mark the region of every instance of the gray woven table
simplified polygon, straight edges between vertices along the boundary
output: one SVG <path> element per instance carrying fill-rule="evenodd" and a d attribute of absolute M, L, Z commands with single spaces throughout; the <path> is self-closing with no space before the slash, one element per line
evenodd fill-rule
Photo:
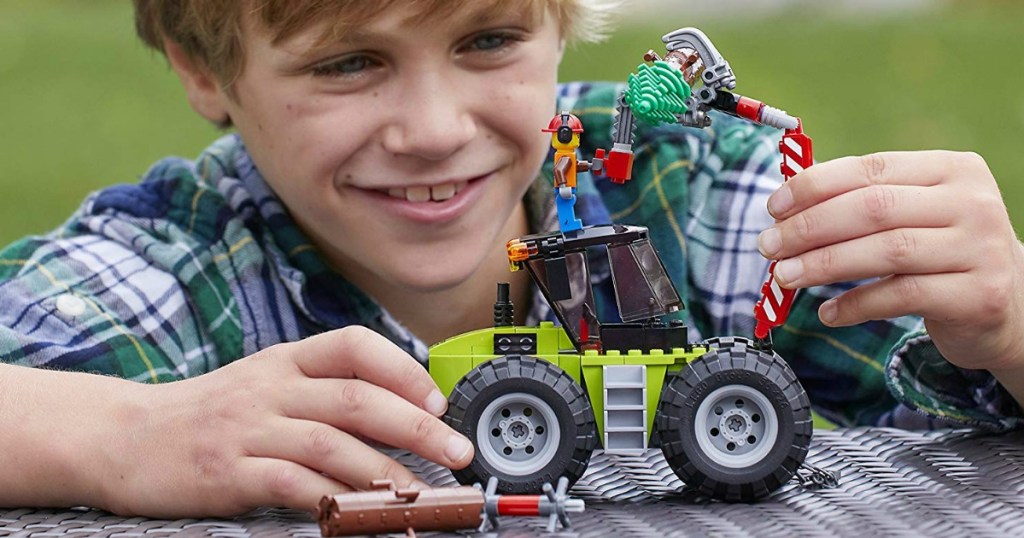
<path fill-rule="evenodd" d="M 555 536 L 825 536 L 832 537 L 945 536 L 1024 536 L 1024 430 L 995 436 L 960 430 L 919 433 L 887 429 L 849 429 L 833 431 L 816 431 L 808 463 L 841 473 L 840 486 L 833 489 L 807 489 L 794 481 L 767 500 L 756 504 L 729 504 L 709 501 L 688 491 L 667 466 L 659 451 L 650 451 L 643 457 L 612 457 L 596 452 L 587 473 L 571 492 L 586 501 L 586 512 L 575 516 L 573 529 L 557 532 Z M 273 536 L 319 536 L 319 530 L 308 514 L 285 510 L 262 510 L 231 520 L 152 520 L 140 518 L 125 519 L 95 510 L 18 510 L 0 511 L 0 536 L 67 537 L 71 536 L 152 537 L 218 536 L 223 537 Z M 449 472 L 442 468 L 407 454 L 398 457 L 430 483 L 441 485 L 454 483 Z M 504 536 L 543 535 L 544 521 L 505 518 L 497 534 Z"/>

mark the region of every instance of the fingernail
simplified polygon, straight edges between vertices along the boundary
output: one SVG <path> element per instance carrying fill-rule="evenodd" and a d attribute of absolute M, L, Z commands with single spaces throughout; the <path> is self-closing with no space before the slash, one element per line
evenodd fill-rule
<path fill-rule="evenodd" d="M 426 399 L 424 403 L 424 409 L 435 416 L 440 416 L 444 414 L 447 408 L 447 401 L 441 393 L 437 390 L 433 390 Z"/>
<path fill-rule="evenodd" d="M 837 301 L 834 299 L 830 299 L 822 304 L 819 309 L 819 317 L 823 324 L 829 326 L 833 326 L 837 319 Z"/>
<path fill-rule="evenodd" d="M 792 192 L 788 185 L 784 184 L 774 193 L 770 196 L 767 203 L 769 212 L 774 216 L 781 215 L 793 207 L 794 202 Z"/>
<path fill-rule="evenodd" d="M 780 280 L 781 284 L 788 285 L 794 283 L 803 275 L 804 269 L 802 262 L 798 257 L 779 261 L 775 268 L 775 277 Z"/>
<path fill-rule="evenodd" d="M 781 233 L 777 228 L 773 227 L 765 230 L 758 236 L 758 247 L 763 256 L 767 258 L 771 258 L 781 250 Z"/>
<path fill-rule="evenodd" d="M 468 439 L 458 435 L 454 435 L 449 438 L 448 444 L 445 450 L 445 455 L 450 461 L 455 462 L 463 460 L 469 453 L 472 449 L 472 445 Z"/>

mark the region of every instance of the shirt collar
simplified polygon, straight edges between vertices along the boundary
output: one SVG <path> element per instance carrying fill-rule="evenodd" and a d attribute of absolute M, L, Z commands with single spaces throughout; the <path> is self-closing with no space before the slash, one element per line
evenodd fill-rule
<path fill-rule="evenodd" d="M 381 309 L 372 299 L 331 268 L 288 213 L 283 204 L 272 190 L 256 167 L 238 134 L 222 137 L 196 161 L 196 171 L 200 180 L 223 194 L 228 203 L 251 231 L 262 247 L 297 307 L 315 327 L 324 330 L 356 324 L 368 324 L 380 317 Z"/>

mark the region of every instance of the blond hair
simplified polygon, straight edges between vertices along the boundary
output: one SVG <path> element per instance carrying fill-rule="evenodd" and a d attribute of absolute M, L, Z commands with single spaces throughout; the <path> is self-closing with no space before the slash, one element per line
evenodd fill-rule
<path fill-rule="evenodd" d="M 329 21 L 319 41 L 326 42 L 344 35 L 346 30 L 364 24 L 397 4 L 395 0 L 245 0 L 134 0 L 136 32 L 147 45 L 163 53 L 165 38 L 177 44 L 192 61 L 209 70 L 228 92 L 244 67 L 243 21 L 246 14 L 270 34 L 275 45 L 314 25 Z M 487 0 L 493 9 L 525 9 L 541 15 L 549 7 L 556 18 L 563 35 L 568 41 L 596 42 L 605 36 L 610 20 L 620 3 L 616 0 Z M 405 0 L 405 6 L 412 7 L 413 20 L 438 21 L 469 3 L 484 0 Z"/>

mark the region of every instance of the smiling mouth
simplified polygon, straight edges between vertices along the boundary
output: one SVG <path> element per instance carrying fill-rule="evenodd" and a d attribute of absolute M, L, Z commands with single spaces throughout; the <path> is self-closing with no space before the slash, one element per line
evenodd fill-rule
<path fill-rule="evenodd" d="M 469 184 L 469 181 L 459 181 L 430 186 L 394 187 L 386 189 L 374 189 L 375 191 L 386 195 L 390 197 L 420 203 L 431 201 L 436 202 L 442 202 L 451 199 Z"/>

